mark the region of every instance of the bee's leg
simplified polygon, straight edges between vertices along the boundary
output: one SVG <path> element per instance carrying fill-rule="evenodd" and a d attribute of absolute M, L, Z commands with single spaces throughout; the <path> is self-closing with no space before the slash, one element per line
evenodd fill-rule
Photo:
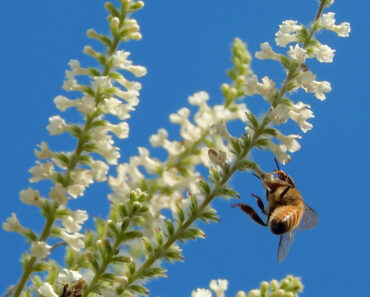
<path fill-rule="evenodd" d="M 261 198 L 258 196 L 252 193 L 251 196 L 252 196 L 257 199 L 257 202 L 258 206 L 263 213 L 265 214 L 265 209 L 264 204 Z"/>
<path fill-rule="evenodd" d="M 238 207 L 244 212 L 250 216 L 253 220 L 259 224 L 264 225 L 262 226 L 267 226 L 267 224 L 263 222 L 263 221 L 255 211 L 253 208 L 246 204 L 242 204 L 238 203 L 231 206 L 232 207 Z"/>
<path fill-rule="evenodd" d="M 289 189 L 292 187 L 288 186 L 281 192 L 280 197 L 281 200 L 289 190 Z"/>

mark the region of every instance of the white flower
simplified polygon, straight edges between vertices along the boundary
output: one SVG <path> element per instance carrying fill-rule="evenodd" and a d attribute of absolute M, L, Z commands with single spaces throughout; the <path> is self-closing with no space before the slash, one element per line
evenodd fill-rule
<path fill-rule="evenodd" d="M 50 159 L 54 157 L 55 157 L 55 155 L 49 148 L 46 142 L 42 141 L 38 146 L 40 149 L 40 151 L 39 151 L 35 149 L 34 152 L 37 158 L 42 159 Z"/>
<path fill-rule="evenodd" d="M 235 138 L 228 132 L 225 121 L 220 121 L 211 125 L 210 130 L 214 135 L 218 135 L 220 136 L 227 141 L 230 142 Z"/>
<path fill-rule="evenodd" d="M 287 151 L 292 152 L 292 153 L 300 149 L 301 146 L 300 145 L 296 139 L 297 138 L 303 138 L 299 135 L 294 134 L 288 135 L 284 135 L 277 131 L 276 139 L 277 139 L 286 147 Z"/>
<path fill-rule="evenodd" d="M 146 67 L 138 65 L 133 65 L 129 67 L 128 68 L 127 70 L 134 74 L 137 77 L 141 77 L 146 75 L 147 73 L 147 71 Z"/>
<path fill-rule="evenodd" d="M 111 80 L 108 76 L 95 76 L 93 81 L 92 86 L 94 90 L 100 90 L 100 92 L 103 92 L 113 87 Z"/>
<path fill-rule="evenodd" d="M 112 97 L 105 99 L 104 103 L 101 107 L 101 109 L 104 113 L 108 113 L 117 116 L 120 120 L 124 120 L 130 118 L 129 112 L 135 110 L 133 106 L 129 104 L 123 104 L 119 99 Z"/>
<path fill-rule="evenodd" d="M 325 81 L 322 81 L 322 82 L 314 80 L 317 77 L 310 71 L 302 71 L 299 75 L 296 80 L 297 84 L 301 87 L 307 92 L 314 93 L 315 97 L 320 100 L 324 100 L 326 97 L 324 93 L 329 92 L 331 91 L 331 87 L 329 82 Z"/>
<path fill-rule="evenodd" d="M 89 165 L 91 169 L 91 173 L 94 179 L 99 182 L 105 181 L 107 178 L 106 176 L 108 172 L 109 168 L 109 167 L 105 162 L 98 160 L 99 161 L 92 160 L 91 161 L 89 164 Z"/>
<path fill-rule="evenodd" d="M 50 254 L 50 248 L 52 247 L 45 242 L 43 241 L 38 241 L 36 242 L 32 242 L 30 250 L 30 256 L 38 258 L 43 259 L 47 258 L 45 257 Z"/>
<path fill-rule="evenodd" d="M 274 107 L 270 113 L 270 116 L 269 116 L 273 124 L 277 125 L 281 125 L 283 123 L 287 122 L 288 118 L 287 119 L 288 113 L 291 107 L 285 104 L 278 104 L 275 108 Z"/>
<path fill-rule="evenodd" d="M 67 195 L 66 196 L 67 191 L 68 190 L 61 185 L 63 184 L 57 183 L 56 183 L 52 189 L 51 187 L 51 190 L 49 194 L 49 197 L 53 199 L 62 205 L 65 205 L 69 199 Z"/>
<path fill-rule="evenodd" d="M 48 283 L 43 283 L 38 290 L 38 292 L 42 295 L 46 297 L 58 297 L 58 296 L 55 292 L 52 286 Z"/>
<path fill-rule="evenodd" d="M 306 49 L 302 48 L 297 44 L 294 47 L 290 46 L 289 47 L 288 55 L 294 60 L 298 63 L 300 64 L 304 63 L 307 56 L 307 52 Z"/>
<path fill-rule="evenodd" d="M 223 297 L 225 296 L 224 293 L 227 289 L 228 287 L 228 281 L 225 279 L 219 279 L 217 280 L 212 280 L 209 285 L 211 289 L 215 292 L 217 297 Z"/>
<path fill-rule="evenodd" d="M 68 232 L 72 233 L 80 231 L 82 227 L 81 224 L 83 224 L 88 218 L 87 212 L 84 210 L 77 210 L 75 211 L 70 211 L 70 215 L 67 216 L 63 218 L 62 222 L 64 227 L 65 227 Z"/>
<path fill-rule="evenodd" d="M 320 100 L 325 100 L 326 98 L 325 94 L 323 94 L 331 91 L 331 86 L 329 82 L 325 81 L 314 81 L 313 83 L 313 87 L 314 91 L 313 92 L 316 98 Z"/>
<path fill-rule="evenodd" d="M 28 189 L 22 190 L 20 192 L 20 199 L 23 203 L 31 205 L 40 206 L 42 205 L 42 203 L 39 191 L 37 190 L 35 190 L 30 187 L 26 188 Z"/>
<path fill-rule="evenodd" d="M 260 45 L 261 51 L 257 51 L 255 54 L 255 57 L 261 60 L 268 59 L 277 60 L 275 61 L 280 61 L 280 59 L 281 55 L 273 51 L 272 48 L 268 42 L 265 42 Z"/>
<path fill-rule="evenodd" d="M 212 292 L 210 290 L 206 289 L 199 288 L 197 289 L 192 291 L 191 296 L 192 297 L 212 297 Z"/>
<path fill-rule="evenodd" d="M 81 169 L 82 170 L 76 170 L 71 173 L 71 178 L 73 182 L 73 184 L 69 186 L 67 190 L 68 194 L 75 198 L 82 196 L 87 186 L 93 183 L 93 179 L 92 174 L 89 170 L 85 170 Z"/>
<path fill-rule="evenodd" d="M 130 54 L 131 53 L 123 50 L 119 50 L 114 53 L 112 57 L 113 61 L 113 67 L 120 69 L 126 69 L 130 66 L 132 65 L 132 61 L 128 60 L 128 57 Z"/>
<path fill-rule="evenodd" d="M 78 271 L 70 270 L 65 268 L 58 274 L 57 279 L 57 281 L 61 283 L 71 283 L 75 281 L 79 280 L 83 277 L 82 276 Z"/>
<path fill-rule="evenodd" d="M 152 147 L 163 147 L 166 141 L 168 141 L 168 132 L 163 128 L 162 128 L 158 130 L 157 134 L 155 134 L 151 135 L 149 140 Z"/>
<path fill-rule="evenodd" d="M 148 149 L 144 147 L 140 147 L 138 148 L 139 154 L 141 156 L 135 156 L 130 158 L 130 163 L 135 166 L 144 166 L 146 171 L 150 174 L 154 174 L 158 173 L 162 166 L 161 162 L 158 159 L 150 158 L 150 153 Z"/>
<path fill-rule="evenodd" d="M 297 102 L 299 103 L 294 104 L 288 112 L 288 116 L 298 124 L 298 125 L 304 133 L 313 128 L 312 124 L 308 123 L 306 120 L 310 118 L 314 118 L 313 112 L 310 109 L 310 105 L 305 104 L 301 102 Z"/>
<path fill-rule="evenodd" d="M 64 120 L 64 119 L 59 116 L 60 115 L 56 115 L 49 118 L 49 124 L 47 127 L 48 132 L 49 130 L 50 135 L 57 135 L 62 133 L 68 131 L 68 126 Z"/>
<path fill-rule="evenodd" d="M 115 88 L 114 94 L 125 101 L 132 106 L 135 106 L 139 104 L 139 100 L 138 95 L 139 97 L 139 92 L 136 90 L 131 89 L 127 91 L 122 91 L 121 89 Z"/>
<path fill-rule="evenodd" d="M 118 147 L 113 146 L 114 142 L 111 135 L 105 135 L 99 139 L 97 139 L 96 143 L 95 143 L 97 151 L 100 155 L 104 157 L 108 164 L 115 165 L 116 165 L 120 156 L 119 149 Z"/>
<path fill-rule="evenodd" d="M 106 127 L 109 131 L 113 132 L 118 138 L 123 139 L 127 138 L 129 134 L 129 125 L 126 123 L 128 122 L 122 122 L 116 125 L 112 124 L 111 124 L 108 122 L 107 121 Z"/>
<path fill-rule="evenodd" d="M 61 237 L 64 241 L 68 242 L 67 243 L 70 247 L 71 248 L 77 252 L 78 252 L 82 249 L 80 248 L 84 248 L 85 246 L 83 239 L 83 234 L 77 233 L 69 234 L 63 230 L 62 232 L 61 230 Z"/>
<path fill-rule="evenodd" d="M 38 165 L 31 167 L 29 171 L 33 176 L 28 180 L 31 182 L 37 182 L 44 179 L 49 179 L 53 177 L 55 170 L 54 172 L 54 167 L 52 163 L 49 161 L 45 163 L 41 163 L 40 161 L 36 161 L 36 164 Z"/>
<path fill-rule="evenodd" d="M 194 105 L 203 106 L 204 103 L 209 100 L 210 97 L 208 93 L 204 91 L 200 91 L 195 93 L 191 96 L 189 96 L 188 101 L 191 105 Z"/>
<path fill-rule="evenodd" d="M 290 156 L 286 153 L 287 149 L 285 146 L 286 145 L 279 144 L 281 145 L 277 145 L 270 141 L 269 142 L 267 145 L 268 148 L 273 152 L 277 159 L 280 163 L 285 164 L 290 161 Z"/>
<path fill-rule="evenodd" d="M 27 232 L 27 228 L 24 228 L 20 223 L 17 218 L 15 213 L 13 212 L 11 215 L 11 217 L 8 217 L 4 223 L 3 222 L 2 227 L 5 231 L 12 232 L 16 232 L 21 234 L 25 234 Z"/>
<path fill-rule="evenodd" d="M 279 31 L 274 35 L 276 36 L 275 40 L 276 44 L 282 47 L 285 47 L 288 43 L 298 41 L 296 32 L 302 29 L 302 25 L 297 25 L 297 21 L 290 20 L 286 20 L 280 25 L 279 26 Z"/>
<path fill-rule="evenodd" d="M 333 60 L 334 55 L 335 51 L 328 46 L 326 45 L 320 44 L 316 46 L 313 49 L 314 54 L 319 62 L 331 63 Z"/>
<path fill-rule="evenodd" d="M 76 102 L 75 100 L 71 100 L 61 95 L 59 95 L 55 97 L 53 102 L 60 111 L 64 111 L 68 108 L 75 106 L 76 106 Z"/>
<path fill-rule="evenodd" d="M 259 94 L 263 96 L 272 97 L 275 93 L 276 92 L 275 83 L 270 79 L 266 76 L 262 78 L 262 83 L 259 83 L 256 75 L 251 75 L 253 76 L 250 76 L 246 79 L 244 87 L 244 91 L 246 95 L 251 96 L 255 94 Z"/>
<path fill-rule="evenodd" d="M 335 13 L 331 12 L 322 15 L 319 20 L 320 26 L 325 29 L 333 31 L 338 34 L 339 37 L 348 37 L 351 30 L 350 23 L 346 22 L 344 22 L 338 25 L 335 25 Z"/>
<path fill-rule="evenodd" d="M 91 97 L 92 96 L 85 95 L 82 99 L 78 100 L 77 108 L 79 112 L 86 114 L 88 114 L 92 113 L 96 111 L 95 98 Z"/>

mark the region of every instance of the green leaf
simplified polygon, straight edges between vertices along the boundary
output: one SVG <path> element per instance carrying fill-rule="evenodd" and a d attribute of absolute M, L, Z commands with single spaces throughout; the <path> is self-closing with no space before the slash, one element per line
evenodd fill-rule
<path fill-rule="evenodd" d="M 126 232 L 122 237 L 122 241 L 130 240 L 138 238 L 142 238 L 143 237 L 143 233 L 140 231 L 129 231 L 131 232 Z"/>
<path fill-rule="evenodd" d="M 36 263 L 33 267 L 33 272 L 41 272 L 49 269 L 50 265 L 48 263 L 42 262 L 38 262 L 40 263 Z"/>
<path fill-rule="evenodd" d="M 171 220 L 169 219 L 168 218 L 165 222 L 166 227 L 168 234 L 168 236 L 170 236 L 174 234 L 174 226 Z"/>
<path fill-rule="evenodd" d="M 147 295 L 151 292 L 148 289 L 142 286 L 136 285 L 132 285 L 128 287 L 128 289 L 137 293 L 144 295 Z"/>
<path fill-rule="evenodd" d="M 249 121 L 252 125 L 252 127 L 255 129 L 253 130 L 257 130 L 259 126 L 258 122 L 254 115 L 252 114 L 254 113 L 249 112 L 248 114 L 247 112 L 247 117 Z"/>
<path fill-rule="evenodd" d="M 176 208 L 177 218 L 181 224 L 182 223 L 185 221 L 185 216 L 183 208 L 181 206 L 177 205 Z"/>
<path fill-rule="evenodd" d="M 237 165 L 238 165 L 238 170 L 243 171 L 250 170 L 254 170 L 256 168 L 256 164 L 253 162 L 249 160 L 244 159 L 244 160 L 239 161 Z"/>
<path fill-rule="evenodd" d="M 146 269 L 145 269 L 140 277 L 141 278 L 153 278 L 161 276 L 162 277 L 167 277 L 166 273 L 165 275 L 166 269 L 159 267 L 151 267 Z"/>
<path fill-rule="evenodd" d="M 129 263 L 133 260 L 132 259 L 131 257 L 127 257 L 122 255 L 117 255 L 119 256 L 115 256 L 112 258 L 112 262 L 115 263 Z"/>
<path fill-rule="evenodd" d="M 256 146 L 261 146 L 259 147 L 267 146 L 270 141 L 269 139 L 265 138 L 259 138 L 256 143 Z"/>
<path fill-rule="evenodd" d="M 204 179 L 200 179 L 198 182 L 198 183 L 201 188 L 201 192 L 206 196 L 210 195 L 211 189 L 209 185 Z"/>
<path fill-rule="evenodd" d="M 57 159 L 61 161 L 67 168 L 68 166 L 70 162 L 70 161 L 69 157 L 62 153 L 60 153 L 57 155 Z"/>
<path fill-rule="evenodd" d="M 71 135 L 77 138 L 81 138 L 80 137 L 82 133 L 82 129 L 76 125 L 71 125 L 71 127 L 70 131 Z"/>

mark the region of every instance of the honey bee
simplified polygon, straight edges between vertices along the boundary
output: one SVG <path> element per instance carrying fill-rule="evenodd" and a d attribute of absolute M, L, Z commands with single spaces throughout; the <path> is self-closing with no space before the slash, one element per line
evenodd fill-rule
<path fill-rule="evenodd" d="M 267 208 L 265 208 L 262 199 L 255 194 L 251 194 L 257 201 L 258 206 L 262 212 L 267 218 L 266 224 L 251 206 L 241 203 L 232 205 L 232 207 L 239 207 L 242 211 L 246 213 L 256 222 L 261 225 L 269 227 L 272 233 L 280 236 L 278 251 L 278 261 L 282 262 L 288 253 L 297 231 L 314 229 L 318 222 L 318 214 L 304 202 L 300 193 L 296 188 L 293 179 L 282 170 L 281 171 L 275 158 L 277 169 L 270 173 L 262 173 L 258 176 L 262 181 L 263 185 L 266 189 Z"/>
<path fill-rule="evenodd" d="M 83 294 L 84 289 L 86 288 L 86 284 L 85 280 L 81 279 L 70 283 L 64 284 L 62 290 L 61 295 L 60 293 L 59 297 L 81 297 Z"/>

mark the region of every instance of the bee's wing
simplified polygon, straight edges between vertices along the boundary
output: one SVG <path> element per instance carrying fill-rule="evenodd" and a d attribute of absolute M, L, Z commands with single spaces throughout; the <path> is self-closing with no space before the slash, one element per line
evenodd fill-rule
<path fill-rule="evenodd" d="M 290 249 L 292 243 L 295 237 L 295 236 L 297 229 L 294 229 L 290 231 L 281 235 L 279 243 L 278 252 L 278 261 L 281 262 L 282 262 L 288 253 Z"/>
<path fill-rule="evenodd" d="M 305 207 L 303 215 L 300 223 L 298 227 L 296 228 L 300 231 L 305 230 L 310 230 L 314 228 L 317 225 L 318 221 L 318 216 L 316 212 L 311 208 L 307 205 L 305 203 Z"/>

